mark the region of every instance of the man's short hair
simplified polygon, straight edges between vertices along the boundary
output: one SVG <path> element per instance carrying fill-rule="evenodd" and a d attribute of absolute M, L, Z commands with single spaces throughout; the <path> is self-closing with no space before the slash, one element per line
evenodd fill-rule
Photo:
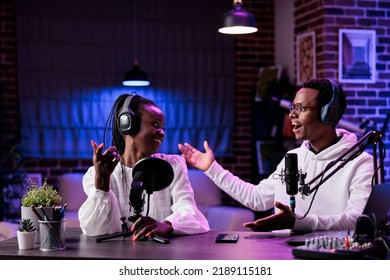
<path fill-rule="evenodd" d="M 333 86 L 331 81 L 327 79 L 313 79 L 303 83 L 303 88 L 309 88 L 313 89 L 318 90 L 319 94 L 316 96 L 316 100 L 317 104 L 320 109 L 319 111 L 318 109 L 318 116 L 321 120 L 321 108 L 330 102 L 333 96 Z M 346 96 L 341 86 L 338 82 L 334 81 L 338 86 L 339 90 L 339 98 L 340 114 L 339 118 L 341 118 L 345 111 L 347 106 L 346 97 Z"/>

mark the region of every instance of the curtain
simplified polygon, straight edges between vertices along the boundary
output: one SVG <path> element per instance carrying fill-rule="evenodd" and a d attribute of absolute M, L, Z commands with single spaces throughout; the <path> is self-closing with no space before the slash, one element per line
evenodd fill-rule
<path fill-rule="evenodd" d="M 91 139 L 99 143 L 103 141 L 103 130 L 111 105 L 120 94 L 135 91 L 139 94 L 154 101 L 166 113 L 166 138 L 160 151 L 166 153 L 178 153 L 177 143 L 189 142 L 202 149 L 203 140 L 208 140 L 218 157 L 232 154 L 234 58 L 232 37 L 217 33 L 223 13 L 232 8 L 230 2 L 221 0 L 208 1 L 204 0 L 190 1 L 168 0 L 138 0 L 135 6 L 134 1 L 72 0 L 53 1 L 49 0 L 16 0 L 17 30 L 17 50 L 20 115 L 22 130 L 22 144 L 28 158 L 90 158 L 92 154 Z M 144 88 L 129 88 L 121 85 L 124 74 L 131 69 L 134 59 L 138 59 L 141 68 L 148 74 L 152 86 Z"/>

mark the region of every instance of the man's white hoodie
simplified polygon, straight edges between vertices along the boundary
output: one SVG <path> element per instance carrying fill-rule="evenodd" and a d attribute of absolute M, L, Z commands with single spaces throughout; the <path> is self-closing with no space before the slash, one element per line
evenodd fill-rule
<path fill-rule="evenodd" d="M 296 200 L 295 212 L 297 217 L 293 230 L 300 231 L 333 230 L 355 229 L 356 220 L 362 213 L 371 190 L 371 184 L 373 173 L 373 160 L 370 154 L 364 152 L 356 158 L 349 162 L 319 187 L 317 192 L 313 192 L 308 196 L 304 196 L 299 193 L 295 196 Z M 228 171 L 224 169 L 215 161 L 205 173 L 224 191 L 243 205 L 255 211 L 264 211 L 274 207 L 274 201 L 278 201 L 286 205 L 290 205 L 290 197 L 286 192 L 286 186 L 279 177 L 285 167 L 284 157 L 273 173 L 257 185 L 245 182 Z M 298 157 L 298 169 L 307 174 L 305 182 L 309 182 L 320 173 L 324 171 L 327 165 L 338 158 L 358 142 L 356 135 L 342 129 L 336 129 L 337 135 L 342 137 L 337 143 L 316 154 L 310 151 L 310 143 L 306 141 L 299 147 L 288 152 L 296 153 Z M 310 210 L 304 219 L 300 219 L 308 210 L 313 199 L 314 200 Z M 310 185 L 314 188 L 321 179 Z"/>

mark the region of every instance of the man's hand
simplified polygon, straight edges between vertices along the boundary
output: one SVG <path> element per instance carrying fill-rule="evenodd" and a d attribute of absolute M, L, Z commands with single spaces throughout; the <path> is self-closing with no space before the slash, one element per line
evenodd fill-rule
<path fill-rule="evenodd" d="M 293 229 L 295 222 L 295 217 L 293 212 L 288 206 L 276 201 L 274 206 L 279 209 L 278 213 L 276 213 L 267 217 L 257 220 L 253 222 L 244 223 L 244 227 L 250 228 L 255 231 L 268 231 L 284 229 Z"/>
<path fill-rule="evenodd" d="M 178 144 L 178 147 L 186 161 L 188 163 L 194 167 L 199 169 L 203 171 L 207 171 L 213 162 L 214 162 L 215 158 L 214 154 L 212 150 L 209 146 L 207 141 L 204 141 L 204 144 L 205 152 L 203 153 L 198 150 L 187 143 L 182 144 Z"/>

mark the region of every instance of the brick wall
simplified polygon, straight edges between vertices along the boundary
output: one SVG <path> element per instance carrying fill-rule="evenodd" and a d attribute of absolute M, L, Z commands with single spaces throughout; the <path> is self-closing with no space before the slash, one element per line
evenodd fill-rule
<path fill-rule="evenodd" d="M 273 0 L 253 0 L 243 2 L 243 7 L 255 15 L 257 24 L 259 31 L 253 34 L 240 35 L 235 37 L 235 69 L 236 73 L 235 78 L 235 116 L 233 146 L 234 144 L 234 156 L 230 158 L 217 159 L 223 166 L 244 180 L 251 181 L 252 175 L 252 160 L 253 152 L 252 148 L 251 121 L 252 111 L 253 93 L 258 77 L 259 68 L 274 65 L 274 5 Z"/>
<path fill-rule="evenodd" d="M 348 120 L 354 123 L 360 123 L 361 118 L 370 119 L 372 122 L 367 129 L 381 130 L 386 115 L 390 108 L 390 75 L 388 72 L 390 68 L 390 50 L 389 46 L 390 40 L 390 1 L 375 0 L 365 1 L 307 0 L 297 0 L 295 3 L 295 33 L 310 31 L 316 31 L 317 73 L 317 77 L 322 78 L 327 78 L 338 79 L 338 31 L 340 28 L 351 29 L 372 29 L 376 30 L 377 39 L 376 42 L 376 64 L 377 76 L 376 83 L 372 84 L 341 84 L 347 95 L 348 107 L 344 117 Z M 390 160 L 388 155 L 385 160 L 385 178 L 387 182 L 390 178 Z M 388 152 L 390 145 L 390 132 L 383 138 Z"/>
<path fill-rule="evenodd" d="M 16 45 L 16 35 L 15 14 L 14 1 L 10 0 L 4 0 L 0 6 L 0 87 L 0 104 L 1 108 L 0 113 L 0 133 L 3 135 L 0 138 L 0 150 L 3 154 L 8 151 L 10 147 L 16 143 L 19 137 L 19 119 L 17 86 Z M 1 162 L 1 166 L 7 166 L 8 162 Z"/>

